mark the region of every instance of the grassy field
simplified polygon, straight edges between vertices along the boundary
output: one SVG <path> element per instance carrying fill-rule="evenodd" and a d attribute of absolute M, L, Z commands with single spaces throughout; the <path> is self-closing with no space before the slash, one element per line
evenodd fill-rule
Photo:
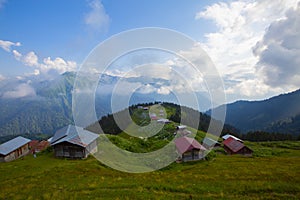
<path fill-rule="evenodd" d="M 67 160 L 54 158 L 52 153 L 43 153 L 34 158 L 30 155 L 21 159 L 8 163 L 0 163 L 0 199 L 217 199 L 300 199 L 300 142 L 276 142 L 250 143 L 246 144 L 254 150 L 254 157 L 230 156 L 219 154 L 212 160 L 178 164 L 174 163 L 166 168 L 150 173 L 136 174 L 124 173 L 108 168 L 92 157 L 84 160 Z"/>

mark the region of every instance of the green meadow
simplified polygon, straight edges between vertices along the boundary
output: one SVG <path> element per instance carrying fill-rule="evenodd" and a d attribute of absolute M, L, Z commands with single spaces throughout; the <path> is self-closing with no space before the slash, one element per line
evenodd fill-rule
<path fill-rule="evenodd" d="M 245 142 L 254 152 L 253 157 L 223 155 L 221 150 L 212 154 L 211 159 L 187 163 L 174 163 L 163 169 L 148 173 L 135 174 L 121 172 L 107 167 L 91 156 L 83 160 L 76 160 L 58 159 L 54 157 L 52 152 L 43 152 L 38 154 L 36 159 L 32 155 L 7 163 L 0 163 L 0 199 L 300 199 L 300 141 L 296 142 L 269 142 L 257 143 Z"/>

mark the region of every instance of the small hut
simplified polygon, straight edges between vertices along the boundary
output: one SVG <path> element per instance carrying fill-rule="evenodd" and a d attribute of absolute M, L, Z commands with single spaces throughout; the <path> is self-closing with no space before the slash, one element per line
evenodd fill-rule
<path fill-rule="evenodd" d="M 19 136 L 0 145 L 0 162 L 6 162 L 11 161 L 26 155 L 30 152 L 29 148 L 29 144 L 30 140 L 21 136 Z"/>
<path fill-rule="evenodd" d="M 83 129 L 84 128 L 73 126 L 74 125 L 69 125 L 57 131 L 53 137 L 51 141 L 51 146 L 53 146 L 56 158 L 57 157 L 62 157 L 76 159 L 86 158 L 90 153 L 94 153 L 97 152 L 97 144 L 96 140 L 98 137 L 98 135 Z"/>
<path fill-rule="evenodd" d="M 243 142 L 238 141 L 231 137 L 229 137 L 229 138 L 223 141 L 224 149 L 229 155 L 235 154 L 248 155 L 252 155 L 253 151 L 242 143 Z"/>
<path fill-rule="evenodd" d="M 180 159 L 185 162 L 187 161 L 198 160 L 203 158 L 204 156 L 204 151 L 207 149 L 204 147 L 198 142 L 195 139 L 184 136 L 184 137 L 177 138 L 175 141 L 176 148 L 178 153 L 180 154 Z"/>

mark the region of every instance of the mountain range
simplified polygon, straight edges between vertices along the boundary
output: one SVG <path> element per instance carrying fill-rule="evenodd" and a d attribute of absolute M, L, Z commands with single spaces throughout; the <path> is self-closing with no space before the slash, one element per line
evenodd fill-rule
<path fill-rule="evenodd" d="M 74 72 L 67 72 L 51 80 L 45 80 L 35 79 L 31 77 L 0 82 L 0 136 L 26 134 L 36 134 L 41 133 L 51 135 L 58 129 L 66 125 L 73 123 L 72 108 L 72 99 L 73 87 L 76 76 Z M 288 133 L 298 135 L 300 131 L 300 107 L 298 102 L 300 102 L 300 90 L 288 94 L 284 94 L 262 101 L 238 101 L 227 105 L 226 123 L 235 127 L 243 133 L 250 131 L 260 130 L 272 132 Z M 95 108 L 98 119 L 112 112 L 110 104 L 114 85 L 120 80 L 120 77 L 107 75 L 102 75 L 97 89 L 95 92 Z M 137 91 L 132 94 L 129 104 L 125 107 L 118 107 L 118 111 L 124 109 L 130 105 L 158 101 L 165 102 L 178 103 L 175 94 L 160 94 L 153 92 Z M 193 109 L 202 111 L 210 105 L 208 97 L 201 93 L 197 93 L 197 98 L 202 100 L 199 108 L 193 108 Z M 128 78 L 125 80 L 129 83 L 138 81 L 142 83 L 144 80 L 142 76 L 135 78 Z M 154 86 L 158 83 L 165 81 L 160 79 L 145 80 Z M 124 99 L 123 95 L 118 93 L 116 97 L 120 102 Z M 207 114 L 211 113 L 208 110 Z"/>
<path fill-rule="evenodd" d="M 0 136 L 26 134 L 34 134 L 41 133 L 51 135 L 58 129 L 73 122 L 72 109 L 72 99 L 73 87 L 76 77 L 75 72 L 67 72 L 51 80 L 44 80 L 36 79 L 31 76 L 26 78 L 9 80 L 0 82 Z M 114 87 L 121 77 L 113 76 L 104 74 L 101 77 L 95 92 L 95 110 L 98 118 L 113 112 L 110 105 Z M 173 93 L 167 94 L 159 94 L 155 92 L 147 92 L 138 90 L 131 95 L 129 105 L 148 102 L 160 101 L 177 102 L 176 98 Z M 126 82 L 135 84 L 135 82 L 142 83 L 146 81 L 154 86 L 159 82 L 163 82 L 166 80 L 160 79 L 151 80 L 141 77 L 134 78 L 126 78 Z M 202 100 L 203 109 L 209 105 L 209 100 L 199 93 L 198 95 Z M 126 99 L 124 94 L 114 94 L 117 100 L 120 102 Z M 117 111 L 127 108 L 128 105 L 117 104 Z"/>
<path fill-rule="evenodd" d="M 293 92 L 276 96 L 265 100 L 259 101 L 239 101 L 232 103 L 226 105 L 226 118 L 225 123 L 230 124 L 239 129 L 242 133 L 246 133 L 250 131 L 261 131 L 282 133 L 296 135 L 300 135 L 300 90 L 298 90 Z M 216 110 L 222 107 L 217 107 Z M 211 110 L 207 112 L 208 114 Z"/>

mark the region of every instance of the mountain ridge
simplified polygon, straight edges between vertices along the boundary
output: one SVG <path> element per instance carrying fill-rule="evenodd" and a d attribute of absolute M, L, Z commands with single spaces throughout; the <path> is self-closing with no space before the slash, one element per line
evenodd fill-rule
<path fill-rule="evenodd" d="M 241 130 L 242 134 L 251 131 L 260 131 L 277 132 L 298 135 L 300 130 L 300 123 L 299 118 L 300 112 L 300 108 L 299 104 L 300 100 L 300 89 L 299 89 L 292 92 L 278 95 L 265 100 L 257 101 L 250 101 L 240 100 L 226 105 L 226 118 L 225 122 L 234 126 Z M 290 124 L 297 124 L 296 128 L 290 129 Z M 223 105 L 214 109 L 216 110 L 220 109 Z M 206 112 L 208 114 L 212 111 L 210 110 Z"/>

